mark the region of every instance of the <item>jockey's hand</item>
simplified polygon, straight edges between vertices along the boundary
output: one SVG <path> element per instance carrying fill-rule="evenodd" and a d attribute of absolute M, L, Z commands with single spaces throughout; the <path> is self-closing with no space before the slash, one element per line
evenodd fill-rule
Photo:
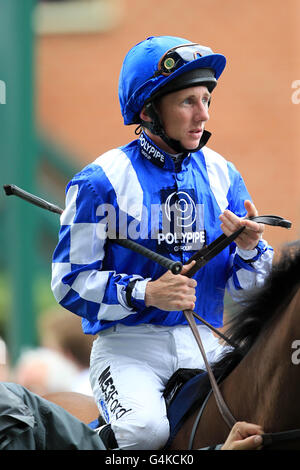
<path fill-rule="evenodd" d="M 262 448 L 262 439 L 261 434 L 263 434 L 262 428 L 258 425 L 245 422 L 237 422 L 233 426 L 227 439 L 221 448 L 221 450 L 258 450 Z"/>
<path fill-rule="evenodd" d="M 235 239 L 235 242 L 239 248 L 247 250 L 251 250 L 255 248 L 262 237 L 264 230 L 264 224 L 259 223 L 241 218 L 237 216 L 229 210 L 225 210 L 219 217 L 222 223 L 221 228 L 223 232 L 227 237 L 237 230 L 242 226 L 246 227 L 244 231 Z M 244 203 L 245 208 L 247 212 L 246 218 L 258 215 L 258 211 L 252 202 L 247 199 Z"/>
<path fill-rule="evenodd" d="M 145 303 L 147 307 L 153 306 L 165 311 L 188 310 L 194 310 L 196 301 L 195 290 L 197 283 L 195 280 L 184 275 L 196 263 L 193 260 L 192 262 L 183 266 L 181 274 L 175 275 L 169 270 L 156 280 L 147 282 L 145 294 Z"/>

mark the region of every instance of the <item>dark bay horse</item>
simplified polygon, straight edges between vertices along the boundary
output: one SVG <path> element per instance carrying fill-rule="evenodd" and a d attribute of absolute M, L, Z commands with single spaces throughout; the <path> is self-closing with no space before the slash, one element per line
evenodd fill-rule
<path fill-rule="evenodd" d="M 94 398 L 80 393 L 74 392 L 56 392 L 52 393 L 48 393 L 42 397 L 60 406 L 84 423 L 88 424 L 95 420 L 99 416 L 99 411 L 95 402 Z"/>
<path fill-rule="evenodd" d="M 230 323 L 226 335 L 238 346 L 225 355 L 213 368 L 216 377 L 226 377 L 221 383 L 220 388 L 225 401 L 236 420 L 252 422 L 261 425 L 266 433 L 282 432 L 300 428 L 300 405 L 299 401 L 300 391 L 300 246 L 298 242 L 287 248 L 275 265 L 263 288 L 251 293 L 251 297 Z M 230 431 L 218 411 L 213 395 L 211 395 L 200 418 L 191 447 L 195 449 L 224 442 Z M 86 423 L 97 417 L 97 410 L 91 399 L 71 393 L 73 402 L 68 400 L 68 393 L 45 397 L 59 404 Z M 198 414 L 198 409 L 194 409 L 189 415 L 170 446 L 170 450 L 188 449 L 193 426 Z M 300 438 L 293 440 L 289 439 L 274 445 L 270 448 L 300 449 Z"/>
<path fill-rule="evenodd" d="M 300 391 L 300 246 L 298 242 L 285 253 L 274 267 L 264 287 L 258 291 L 243 309 L 236 315 L 227 331 L 227 335 L 238 347 L 227 355 L 214 366 L 215 375 L 223 374 L 227 368 L 227 375 L 220 387 L 224 398 L 235 419 L 260 424 L 266 433 L 282 432 L 300 428 L 300 405 L 299 401 Z M 196 431 L 193 445 L 194 449 L 223 442 L 226 438 L 229 430 L 216 406 L 215 398 L 211 396 L 205 407 Z M 192 426 L 197 415 L 197 410 L 187 420 L 172 443 L 171 449 L 187 449 Z M 271 448 L 300 449 L 300 438 L 296 440 L 287 440 L 272 446 Z M 299 356 L 295 349 L 298 344 Z"/>

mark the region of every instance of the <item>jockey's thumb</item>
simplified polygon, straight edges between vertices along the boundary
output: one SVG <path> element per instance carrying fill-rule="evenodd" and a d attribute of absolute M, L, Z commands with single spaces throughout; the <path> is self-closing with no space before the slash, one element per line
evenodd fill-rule
<path fill-rule="evenodd" d="M 196 261 L 194 260 L 189 263 L 184 265 L 183 266 L 182 270 L 180 274 L 184 275 L 187 274 L 190 269 L 195 265 Z"/>

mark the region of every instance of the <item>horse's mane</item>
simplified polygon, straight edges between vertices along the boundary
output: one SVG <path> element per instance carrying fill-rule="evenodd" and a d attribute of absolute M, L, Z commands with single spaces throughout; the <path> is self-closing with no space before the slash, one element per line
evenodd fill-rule
<path fill-rule="evenodd" d="M 237 310 L 227 325 L 226 335 L 236 346 L 236 348 L 224 355 L 213 367 L 214 372 L 217 377 L 221 375 L 226 375 L 231 372 L 234 368 L 248 352 L 258 337 L 259 334 L 267 323 L 288 305 L 296 291 L 300 286 L 300 240 L 294 243 L 287 245 L 283 250 L 279 260 L 274 265 L 263 286 L 255 291 L 253 290 L 247 294 L 243 303 L 243 307 Z"/>

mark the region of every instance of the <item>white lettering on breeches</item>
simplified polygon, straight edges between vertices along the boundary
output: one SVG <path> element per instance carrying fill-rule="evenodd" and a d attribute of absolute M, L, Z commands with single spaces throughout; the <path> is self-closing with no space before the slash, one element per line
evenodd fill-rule
<path fill-rule="evenodd" d="M 169 434 L 169 424 L 166 413 L 165 401 L 162 395 L 166 384 L 168 380 L 176 370 L 182 367 L 197 368 L 204 368 L 203 360 L 196 344 L 188 327 L 159 327 L 152 325 L 141 325 L 133 327 L 126 327 L 118 324 L 117 327 L 107 330 L 96 339 L 93 346 L 91 357 L 91 383 L 94 395 L 101 414 L 111 425 L 120 448 L 131 450 L 154 450 L 162 448 L 168 440 Z M 209 350 L 216 349 L 217 345 L 216 338 L 204 331 L 202 337 Z"/>

